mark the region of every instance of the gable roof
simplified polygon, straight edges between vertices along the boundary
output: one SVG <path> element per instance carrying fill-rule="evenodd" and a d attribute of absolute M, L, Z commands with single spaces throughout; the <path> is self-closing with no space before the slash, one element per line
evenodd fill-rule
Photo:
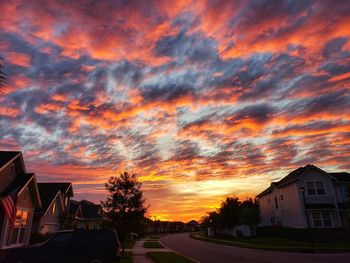
<path fill-rule="evenodd" d="M 22 153 L 18 151 L 0 151 L 0 168 L 6 165 L 7 164 L 19 155 Z"/>
<path fill-rule="evenodd" d="M 33 189 L 36 193 L 33 201 L 35 206 L 39 208 L 42 205 L 40 193 L 39 193 L 36 182 L 34 173 L 28 173 L 21 176 L 19 176 L 13 181 L 11 183 L 0 195 L 0 197 L 2 197 L 6 196 L 16 189 L 18 188 L 18 194 L 28 185 L 33 181 L 34 183 Z"/>
<path fill-rule="evenodd" d="M 102 218 L 102 216 L 100 213 L 101 205 L 99 204 L 95 204 L 91 202 L 86 200 L 82 200 L 80 203 L 81 208 L 82 212 L 82 218 L 87 219 L 93 219 Z"/>
<path fill-rule="evenodd" d="M 47 210 L 50 206 L 51 204 L 58 195 L 60 191 L 60 186 L 61 188 L 60 182 L 59 184 L 53 183 L 38 183 L 38 187 L 39 191 L 42 201 L 42 207 L 40 208 L 35 209 L 35 214 L 45 214 Z"/>
<path fill-rule="evenodd" d="M 71 197 L 73 196 L 72 183 L 70 182 L 42 182 L 37 184 L 41 186 L 40 187 L 48 189 L 47 190 L 47 191 L 56 192 L 60 191 L 63 193 L 68 193 Z"/>
<path fill-rule="evenodd" d="M 329 173 L 330 175 L 340 182 L 343 182 L 350 183 L 350 174 L 346 172 L 337 172 L 333 173 Z"/>
<path fill-rule="evenodd" d="M 75 216 L 78 210 L 79 206 L 80 203 L 78 201 L 71 199 L 70 201 L 69 214 Z"/>
<path fill-rule="evenodd" d="M 303 174 L 307 171 L 311 170 L 312 169 L 316 169 L 326 174 L 328 174 L 326 172 L 319 168 L 313 165 L 309 164 L 303 167 L 300 167 L 287 175 L 277 182 L 271 182 L 271 186 L 266 189 L 255 197 L 257 197 L 259 198 L 267 194 L 272 192 L 273 188 L 274 187 L 279 188 L 287 185 L 294 182 L 295 181 Z"/>

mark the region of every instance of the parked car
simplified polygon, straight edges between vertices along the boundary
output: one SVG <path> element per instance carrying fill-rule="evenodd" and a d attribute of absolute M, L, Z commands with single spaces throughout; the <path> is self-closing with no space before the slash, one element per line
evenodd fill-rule
<path fill-rule="evenodd" d="M 11 262 L 12 263 L 36 263 L 43 262 L 41 263 L 72 262 L 103 263 L 120 263 L 120 258 L 119 254 L 120 244 L 116 232 L 111 230 L 70 230 L 68 231 L 60 231 L 53 235 L 50 239 L 43 243 L 27 247 L 6 249 L 1 252 L 1 262 L 7 263 Z"/>

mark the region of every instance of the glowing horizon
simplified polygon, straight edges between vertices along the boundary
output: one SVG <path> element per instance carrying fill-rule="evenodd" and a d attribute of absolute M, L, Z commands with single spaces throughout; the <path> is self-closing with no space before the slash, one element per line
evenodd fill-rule
<path fill-rule="evenodd" d="M 313 164 L 327 171 L 350 171 L 350 141 L 350 3 L 346 1 L 155 1 L 74 1 L 66 4 L 60 1 L 19 1 L 1 1 L 2 17 L 0 21 L 0 56 L 6 59 L 4 71 L 10 76 L 9 83 L 0 96 L 0 150 L 19 150 L 23 152 L 27 170 L 37 173 L 38 181 L 72 181 L 77 200 L 85 198 L 97 202 L 105 198 L 103 183 L 112 175 L 125 171 L 137 174 L 143 185 L 151 218 L 172 220 L 197 220 L 208 211 L 215 209 L 226 196 L 233 195 L 243 198 L 253 197 L 277 180 L 298 167 Z"/>

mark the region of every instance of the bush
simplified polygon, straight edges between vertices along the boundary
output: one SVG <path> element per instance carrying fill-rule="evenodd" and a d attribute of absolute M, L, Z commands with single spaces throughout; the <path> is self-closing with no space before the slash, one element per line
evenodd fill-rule
<path fill-rule="evenodd" d="M 321 242 L 324 241 L 326 242 L 332 240 L 341 242 L 344 241 L 349 241 L 350 229 L 340 228 L 310 229 L 298 228 L 294 228 L 279 226 L 266 226 L 262 227 L 256 227 L 256 231 L 257 237 L 287 238 L 298 239 L 304 240 L 307 239 L 313 239 Z"/>

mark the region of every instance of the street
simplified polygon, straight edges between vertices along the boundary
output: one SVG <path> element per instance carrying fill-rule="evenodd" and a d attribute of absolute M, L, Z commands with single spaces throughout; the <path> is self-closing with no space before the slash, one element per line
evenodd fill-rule
<path fill-rule="evenodd" d="M 188 233 L 182 233 L 180 234 L 175 234 L 166 236 L 160 239 L 161 243 L 168 248 L 173 250 L 178 253 L 197 261 L 201 263 L 232 263 L 230 262 L 238 263 L 242 262 L 263 263 L 281 262 L 286 263 L 323 263 L 321 262 L 329 263 L 350 263 L 350 253 L 315 254 L 309 253 L 295 253 L 271 251 L 255 249 L 250 249 L 224 245 L 202 241 L 190 238 Z"/>

